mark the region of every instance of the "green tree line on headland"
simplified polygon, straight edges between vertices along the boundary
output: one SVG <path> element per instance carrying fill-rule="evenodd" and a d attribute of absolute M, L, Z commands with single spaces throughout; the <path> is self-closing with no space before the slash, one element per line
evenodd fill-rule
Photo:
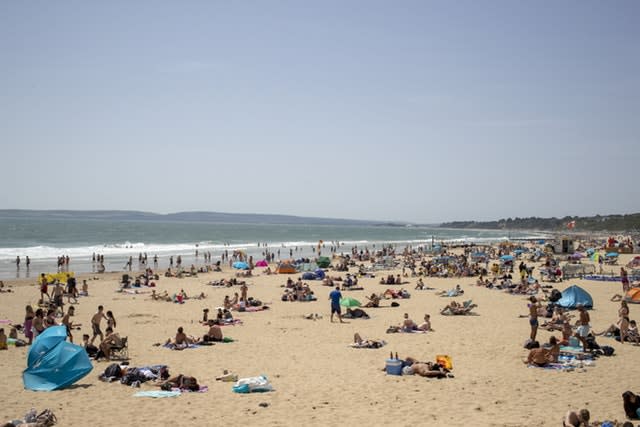
<path fill-rule="evenodd" d="M 468 229 L 520 229 L 554 231 L 567 230 L 569 223 L 575 221 L 574 231 L 636 231 L 640 230 L 640 213 L 620 215 L 597 215 L 588 217 L 568 216 L 561 218 L 541 218 L 537 217 L 500 219 L 496 221 L 458 221 L 442 223 L 440 227 L 445 228 Z"/>

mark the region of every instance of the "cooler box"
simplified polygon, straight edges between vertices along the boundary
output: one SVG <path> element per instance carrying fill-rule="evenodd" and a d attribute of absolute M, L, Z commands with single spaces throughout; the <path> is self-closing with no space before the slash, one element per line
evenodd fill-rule
<path fill-rule="evenodd" d="M 403 361 L 399 359 L 387 359 L 386 362 L 386 373 L 389 375 L 402 375 L 402 373 Z"/>

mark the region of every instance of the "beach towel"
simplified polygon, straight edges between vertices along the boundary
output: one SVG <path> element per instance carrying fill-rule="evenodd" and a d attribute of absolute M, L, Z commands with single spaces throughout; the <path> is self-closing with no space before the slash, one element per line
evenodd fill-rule
<path fill-rule="evenodd" d="M 153 391 L 141 391 L 137 392 L 132 396 L 137 397 L 146 397 L 157 398 L 176 397 L 181 395 L 181 392 L 179 390 L 175 391 L 174 390 L 170 391 L 155 390 Z"/>

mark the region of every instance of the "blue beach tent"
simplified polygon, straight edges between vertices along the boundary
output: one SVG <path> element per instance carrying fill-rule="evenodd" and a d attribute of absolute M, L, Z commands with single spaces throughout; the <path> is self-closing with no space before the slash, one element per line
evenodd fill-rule
<path fill-rule="evenodd" d="M 320 268 L 319 268 L 314 271 L 315 275 L 318 280 L 323 280 L 325 277 L 325 271 Z"/>
<path fill-rule="evenodd" d="M 247 270 L 249 269 L 249 265 L 245 262 L 237 261 L 232 264 L 233 268 L 238 269 Z"/>
<path fill-rule="evenodd" d="M 302 275 L 302 279 L 305 280 L 316 280 L 317 278 L 315 273 L 311 272 L 304 272 Z"/>
<path fill-rule="evenodd" d="M 589 293 L 575 284 L 563 290 L 561 299 L 557 301 L 557 305 L 567 309 L 575 309 L 578 305 L 582 305 L 586 308 L 589 309 L 593 308 L 593 300 Z"/>
<path fill-rule="evenodd" d="M 50 391 L 64 388 L 73 384 L 90 373 L 93 367 L 87 354 L 81 346 L 66 342 L 66 328 L 62 326 L 54 326 L 46 329 L 42 334 L 37 337 L 29 351 L 27 361 L 28 366 L 23 372 L 23 382 L 26 389 L 37 391 Z"/>

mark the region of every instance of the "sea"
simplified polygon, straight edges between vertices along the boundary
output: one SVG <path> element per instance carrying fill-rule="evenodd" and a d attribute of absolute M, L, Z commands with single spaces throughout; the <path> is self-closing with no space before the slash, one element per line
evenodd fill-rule
<path fill-rule="evenodd" d="M 331 247 L 338 253 L 350 253 L 353 248 L 374 250 L 385 245 L 393 245 L 399 248 L 449 244 L 481 244 L 507 240 L 536 239 L 549 237 L 540 232 L 448 229 L 431 226 L 314 225 L 208 223 L 204 222 L 170 222 L 90 219 L 30 219 L 0 218 L 0 279 L 37 278 L 40 273 L 53 273 L 58 271 L 57 258 L 63 256 L 70 258 L 68 270 L 77 273 L 96 273 L 98 264 L 92 261 L 94 255 L 103 255 L 106 272 L 125 272 L 127 259 L 134 257 L 133 270 L 144 269 L 138 263 L 139 256 L 146 254 L 149 267 L 164 270 L 169 267 L 169 257 L 182 256 L 182 266 L 201 265 L 205 263 L 203 254 L 210 253 L 212 262 L 216 262 L 226 250 L 229 254 L 238 249 L 260 261 L 267 250 L 276 255 L 276 259 L 317 257 L 319 243 L 321 255 L 331 255 Z M 157 267 L 152 261 L 156 255 L 158 259 Z M 26 256 L 30 257 L 30 266 L 26 265 Z M 15 263 L 20 256 L 20 264 Z"/>

